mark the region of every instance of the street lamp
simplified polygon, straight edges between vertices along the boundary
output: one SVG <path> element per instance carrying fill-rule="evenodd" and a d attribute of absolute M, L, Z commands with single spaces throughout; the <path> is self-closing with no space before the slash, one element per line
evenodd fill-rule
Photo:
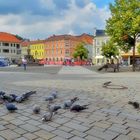
<path fill-rule="evenodd" d="M 93 30 L 93 34 L 94 40 L 93 45 L 94 43 L 94 50 L 93 48 L 94 52 L 92 53 L 94 53 L 95 65 L 96 63 L 96 38 L 95 40 L 96 36 L 96 29 L 97 31 L 96 26 Z"/>

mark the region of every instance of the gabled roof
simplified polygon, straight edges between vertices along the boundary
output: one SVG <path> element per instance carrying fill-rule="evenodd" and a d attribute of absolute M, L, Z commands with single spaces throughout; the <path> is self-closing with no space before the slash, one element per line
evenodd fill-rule
<path fill-rule="evenodd" d="M 82 35 L 78 36 L 77 37 L 82 41 L 80 42 L 84 42 L 86 44 L 93 44 L 93 36 L 89 35 L 90 34 L 83 33 Z"/>
<path fill-rule="evenodd" d="M 21 46 L 24 47 L 26 47 L 30 45 L 30 41 L 23 41 L 22 43 L 21 41 Z"/>
<path fill-rule="evenodd" d="M 66 35 L 54 35 L 49 37 L 46 41 L 52 41 L 65 40 L 70 40 L 68 39 L 74 40 L 78 40 L 78 38 L 74 36 L 65 34 Z"/>
<path fill-rule="evenodd" d="M 0 32 L 0 41 L 3 42 L 7 42 L 16 43 L 20 43 L 22 41 L 18 39 L 15 35 L 8 33 L 4 32 Z"/>

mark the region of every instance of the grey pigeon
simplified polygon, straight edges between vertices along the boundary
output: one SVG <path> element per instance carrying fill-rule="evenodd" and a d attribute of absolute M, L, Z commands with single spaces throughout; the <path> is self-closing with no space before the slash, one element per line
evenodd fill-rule
<path fill-rule="evenodd" d="M 83 110 L 88 109 L 88 106 L 87 108 L 88 105 L 73 105 L 70 109 L 70 111 L 79 112 Z"/>
<path fill-rule="evenodd" d="M 64 102 L 63 107 L 64 109 L 69 108 L 73 105 L 72 104 L 78 100 L 80 99 L 77 97 L 75 97 L 71 99 Z"/>
<path fill-rule="evenodd" d="M 42 118 L 42 121 L 51 121 L 53 114 L 54 113 L 50 111 L 46 113 L 45 113 Z"/>
<path fill-rule="evenodd" d="M 18 109 L 14 104 L 10 103 L 6 103 L 6 107 L 8 111 L 13 112 Z"/>
<path fill-rule="evenodd" d="M 56 112 L 60 109 L 63 108 L 59 105 L 48 105 L 49 110 L 52 112 Z"/>
<path fill-rule="evenodd" d="M 38 105 L 34 105 L 33 108 L 33 113 L 38 114 L 40 113 L 40 106 Z"/>
<path fill-rule="evenodd" d="M 16 102 L 20 103 L 26 100 L 32 95 L 36 93 L 36 91 L 31 91 L 26 93 L 25 93 L 20 96 L 17 96 L 15 99 Z"/>
<path fill-rule="evenodd" d="M 17 96 L 15 99 L 16 102 L 21 103 L 23 101 L 23 97 L 21 96 Z"/>
<path fill-rule="evenodd" d="M 23 100 L 24 100 L 28 99 L 31 95 L 36 94 L 36 91 L 32 91 L 28 92 L 24 94 L 22 94 Z"/>
<path fill-rule="evenodd" d="M 3 97 L 6 93 L 2 91 L 0 91 L 0 97 Z"/>
<path fill-rule="evenodd" d="M 12 99 L 12 101 L 16 101 L 15 100 L 18 96 L 14 94 L 10 94 L 10 96 Z"/>
<path fill-rule="evenodd" d="M 54 99 L 54 96 L 49 95 L 51 96 L 46 97 L 45 101 L 49 101 L 50 104 Z"/>
<path fill-rule="evenodd" d="M 57 91 L 53 90 L 55 91 L 52 91 L 50 95 L 54 97 L 54 99 L 57 98 Z"/>

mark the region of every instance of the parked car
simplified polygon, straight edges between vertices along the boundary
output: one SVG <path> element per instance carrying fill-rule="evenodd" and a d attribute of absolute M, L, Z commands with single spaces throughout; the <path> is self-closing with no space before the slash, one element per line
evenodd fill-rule
<path fill-rule="evenodd" d="M 10 64 L 10 63 L 9 59 L 4 57 L 0 57 L 0 67 L 3 67 L 11 65 Z"/>

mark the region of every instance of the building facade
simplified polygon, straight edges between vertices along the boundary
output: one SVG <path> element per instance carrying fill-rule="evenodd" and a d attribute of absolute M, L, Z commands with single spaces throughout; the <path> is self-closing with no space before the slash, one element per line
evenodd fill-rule
<path fill-rule="evenodd" d="M 105 42 L 109 41 L 110 37 L 106 35 L 104 30 L 96 30 L 94 37 L 93 48 L 94 49 L 93 54 L 93 63 L 97 65 L 101 65 L 105 63 L 106 62 L 106 58 L 102 55 L 102 51 L 101 51 L 103 43 L 107 43 Z"/>
<path fill-rule="evenodd" d="M 19 60 L 21 56 L 21 40 L 20 40 L 14 35 L 9 33 L 1 32 L 0 33 L 0 57 L 5 57 L 14 62 L 15 61 Z"/>
<path fill-rule="evenodd" d="M 94 47 L 93 56 L 93 63 L 99 65 L 106 63 L 106 59 L 103 55 L 102 57 L 102 53 L 101 51 L 103 43 L 105 43 L 110 40 L 110 37 L 106 35 L 104 30 L 97 30 L 94 32 L 94 36 L 93 49 Z M 123 62 L 125 66 L 126 65 L 132 65 L 133 57 L 133 48 L 128 52 L 127 53 L 125 52 L 120 50 L 120 52 L 119 56 L 120 62 Z M 135 55 L 135 59 L 137 60 L 139 59 L 140 61 L 140 55 L 137 50 L 138 43 L 139 45 L 140 43 L 140 38 L 138 38 L 137 42 L 136 40 Z"/>
<path fill-rule="evenodd" d="M 25 58 L 26 57 L 29 55 L 30 55 L 30 41 L 23 41 L 21 44 L 21 56 Z"/>
<path fill-rule="evenodd" d="M 47 55 L 46 57 L 45 44 L 45 40 L 38 40 L 36 41 L 30 41 L 30 55 L 33 56 L 33 57 L 35 60 L 46 59 Z"/>
<path fill-rule="evenodd" d="M 54 35 L 50 37 L 46 40 L 46 55 L 48 60 L 53 61 L 64 61 L 65 59 L 69 59 L 73 58 L 73 53 L 75 48 L 80 41 L 79 39 L 74 36 L 68 35 Z"/>
<path fill-rule="evenodd" d="M 53 61 L 64 61 L 66 59 L 71 59 L 73 58 L 73 54 L 77 45 L 82 42 L 82 44 L 83 42 L 86 46 L 87 44 L 89 49 L 89 45 L 92 45 L 93 38 L 89 35 L 85 34 L 83 34 L 79 36 L 65 35 L 54 35 L 50 37 L 46 40 L 46 55 L 48 60 Z M 91 49 L 88 50 L 92 51 Z M 93 46 L 92 47 L 93 49 Z"/>
<path fill-rule="evenodd" d="M 122 51 L 121 52 L 121 57 L 123 62 L 128 65 L 132 65 L 133 61 L 133 48 L 131 48 L 131 50 L 126 53 Z M 137 50 L 137 47 L 140 43 L 140 36 L 136 41 L 135 54 L 135 61 L 139 60 L 140 62 L 140 55 Z"/>

